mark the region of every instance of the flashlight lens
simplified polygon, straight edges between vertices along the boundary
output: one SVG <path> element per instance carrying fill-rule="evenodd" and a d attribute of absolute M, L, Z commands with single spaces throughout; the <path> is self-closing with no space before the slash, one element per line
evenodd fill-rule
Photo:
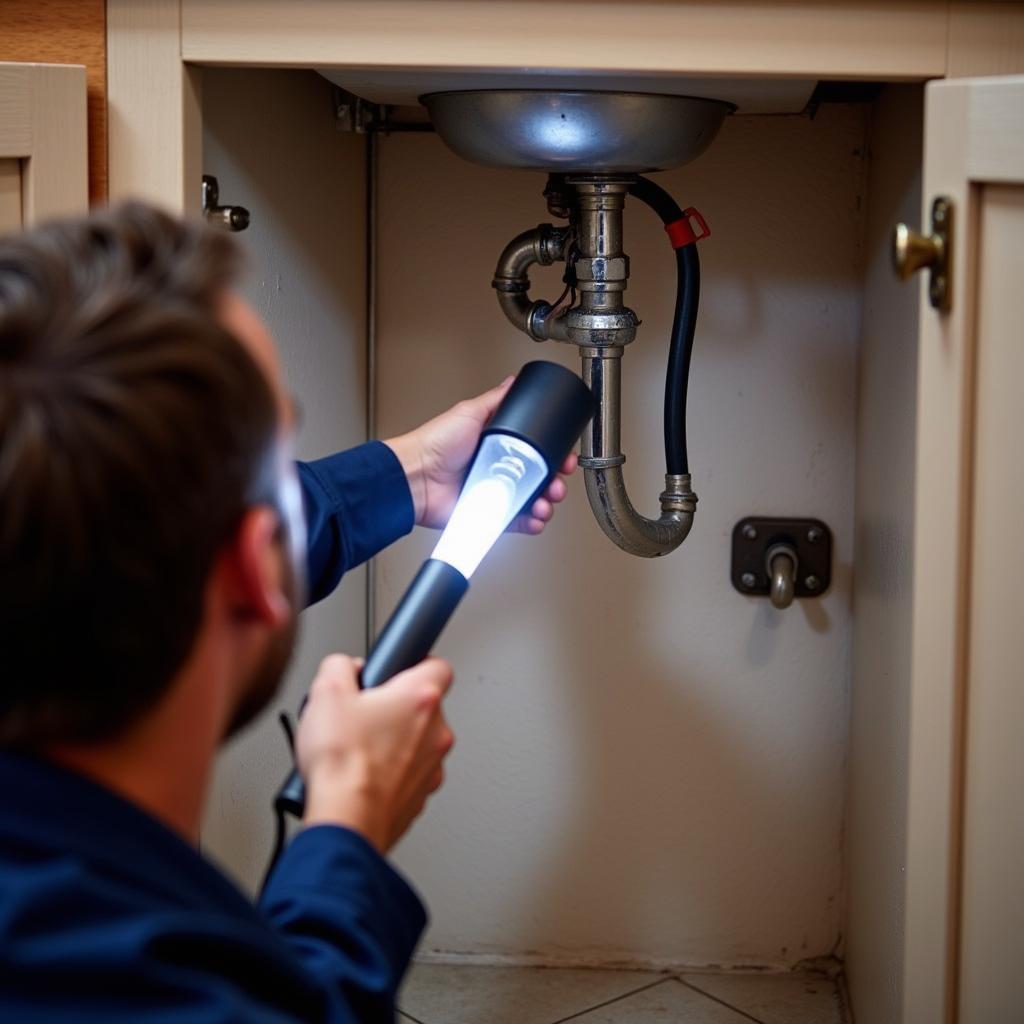
<path fill-rule="evenodd" d="M 433 558 L 446 562 L 469 579 L 489 549 L 519 513 L 547 476 L 548 468 L 542 456 L 529 444 L 511 436 L 499 434 L 489 434 L 484 437 L 454 510 L 433 554 Z"/>

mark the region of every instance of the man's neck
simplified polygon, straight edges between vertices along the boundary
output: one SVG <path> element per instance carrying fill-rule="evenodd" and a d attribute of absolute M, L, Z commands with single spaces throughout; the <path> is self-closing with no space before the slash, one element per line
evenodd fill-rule
<path fill-rule="evenodd" d="M 51 759 L 98 782 L 142 808 L 190 842 L 197 843 L 205 795 L 217 749 L 224 730 L 226 711 L 222 700 L 216 699 L 221 689 L 210 682 L 224 666 L 212 664 L 213 657 L 199 645 L 158 705 L 120 736 L 102 743 L 57 745 L 45 751 Z"/>

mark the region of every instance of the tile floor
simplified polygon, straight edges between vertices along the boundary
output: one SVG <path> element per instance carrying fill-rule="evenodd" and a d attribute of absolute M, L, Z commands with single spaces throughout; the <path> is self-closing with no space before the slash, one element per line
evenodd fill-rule
<path fill-rule="evenodd" d="M 647 972 L 524 967 L 501 967 L 436 964 L 414 965 L 399 996 L 400 1024 L 560 1024 L 571 1021 L 575 1024 L 746 1024 L 847 1024 L 840 991 L 834 982 L 818 974 L 719 974 L 697 973 L 671 974 Z"/>

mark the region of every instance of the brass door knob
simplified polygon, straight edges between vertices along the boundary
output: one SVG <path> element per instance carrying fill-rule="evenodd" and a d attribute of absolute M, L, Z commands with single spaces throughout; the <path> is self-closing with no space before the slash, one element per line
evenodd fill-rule
<path fill-rule="evenodd" d="M 917 270 L 927 267 L 935 267 L 943 262 L 944 252 L 944 239 L 937 235 L 923 236 L 912 230 L 905 224 L 900 223 L 895 228 L 893 240 L 893 263 L 898 277 L 902 280 L 906 280 Z"/>
<path fill-rule="evenodd" d="M 948 313 L 951 298 L 950 277 L 950 262 L 953 219 L 953 207 L 950 199 L 941 195 L 933 200 L 931 211 L 932 233 L 926 236 L 917 233 L 904 224 L 898 224 L 894 230 L 892 251 L 893 265 L 897 275 L 903 282 L 919 269 L 929 268 L 929 301 L 934 308 Z"/>

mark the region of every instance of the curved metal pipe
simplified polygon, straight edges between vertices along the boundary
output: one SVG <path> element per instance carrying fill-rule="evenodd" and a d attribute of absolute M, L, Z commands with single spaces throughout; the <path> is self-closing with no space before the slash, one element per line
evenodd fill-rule
<path fill-rule="evenodd" d="M 657 520 L 648 519 L 636 511 L 628 496 L 622 472 L 625 456 L 620 449 L 621 367 L 622 348 L 583 349 L 583 378 L 598 399 L 598 411 L 583 437 L 580 464 L 583 468 L 589 502 L 601 528 L 614 543 L 628 553 L 643 557 L 657 557 L 671 552 L 685 540 L 691 529 L 698 499 L 692 490 L 690 474 L 665 474 L 665 489 L 660 496 L 661 514 Z"/>
<path fill-rule="evenodd" d="M 540 224 L 537 228 L 522 232 L 507 245 L 499 258 L 492 283 L 502 310 L 510 323 L 536 341 L 554 340 L 567 341 L 563 318 L 547 319 L 552 309 L 551 304 L 543 300 L 531 301 L 528 294 L 530 283 L 527 271 L 534 263 L 546 266 L 564 258 L 565 243 L 569 235 L 569 228 L 558 228 L 550 224 Z"/>

